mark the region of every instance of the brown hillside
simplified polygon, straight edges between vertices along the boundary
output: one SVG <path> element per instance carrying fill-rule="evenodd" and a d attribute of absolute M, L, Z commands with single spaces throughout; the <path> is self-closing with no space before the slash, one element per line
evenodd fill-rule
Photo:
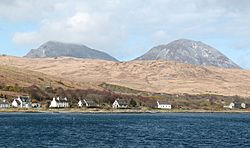
<path fill-rule="evenodd" d="M 71 81 L 66 80 L 62 78 L 58 78 L 54 76 L 43 74 L 45 73 L 37 72 L 33 71 L 22 68 L 14 67 L 0 64 L 0 86 L 12 86 L 17 85 L 21 87 L 28 87 L 34 85 L 38 86 L 42 88 L 50 86 L 54 88 L 59 87 L 65 88 L 67 89 L 82 88 L 91 87 L 91 85 L 81 83 L 81 84 Z"/>
<path fill-rule="evenodd" d="M 94 83 L 100 83 L 104 82 L 124 86 L 135 89 L 146 91 L 155 92 L 178 93 L 203 94 L 212 94 L 231 95 L 250 96 L 250 70 L 226 69 L 211 67 L 202 67 L 168 61 L 142 61 L 120 62 L 116 62 L 97 60 L 87 60 L 72 58 L 49 58 L 35 59 L 12 57 L 0 57 L 0 63 L 3 65 L 13 66 L 21 68 L 35 71 L 63 78 L 72 81 Z"/>

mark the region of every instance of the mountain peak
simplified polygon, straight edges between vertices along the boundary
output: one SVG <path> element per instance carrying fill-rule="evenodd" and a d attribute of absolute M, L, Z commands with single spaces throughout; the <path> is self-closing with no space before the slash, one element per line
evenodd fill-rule
<path fill-rule="evenodd" d="M 185 38 L 181 39 L 175 40 L 169 43 L 170 44 L 175 44 L 182 45 L 191 46 L 189 45 L 193 46 L 191 45 L 197 45 L 208 46 L 210 45 L 207 45 L 201 41 L 197 41 L 188 39 L 183 39 Z"/>
<path fill-rule="evenodd" d="M 189 39 L 181 38 L 179 39 L 178 39 L 174 41 L 171 42 L 198 42 L 200 41 L 196 41 Z"/>
<path fill-rule="evenodd" d="M 117 61 L 118 60 L 104 52 L 93 49 L 90 48 L 82 44 L 67 43 L 56 41 L 47 41 L 36 49 L 31 49 L 30 52 L 24 57 L 36 58 L 53 57 L 57 57 L 64 56 L 80 58 L 97 59 L 113 61 Z"/>
<path fill-rule="evenodd" d="M 145 54 L 140 57 L 136 58 L 136 60 L 167 60 L 174 61 L 196 65 L 207 66 L 212 66 L 224 68 L 240 68 L 240 67 L 220 52 L 216 49 L 200 41 L 195 41 L 187 39 L 179 39 L 165 45 L 161 45 L 154 47 Z"/>
<path fill-rule="evenodd" d="M 42 44 L 41 46 L 45 45 L 49 45 L 62 44 L 75 45 L 84 45 L 82 44 L 74 43 L 64 42 L 53 40 L 49 40 L 51 41 L 48 41 Z"/>

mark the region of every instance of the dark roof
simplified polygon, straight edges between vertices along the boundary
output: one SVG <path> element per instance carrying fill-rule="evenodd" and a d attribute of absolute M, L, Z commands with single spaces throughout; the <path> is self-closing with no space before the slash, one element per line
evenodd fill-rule
<path fill-rule="evenodd" d="M 0 102 L 6 100 L 5 98 L 1 98 L 0 96 Z"/>
<path fill-rule="evenodd" d="M 158 101 L 159 104 L 171 104 L 166 101 Z"/>
<path fill-rule="evenodd" d="M 19 100 L 15 99 L 15 100 L 19 106 L 21 103 Z"/>
<path fill-rule="evenodd" d="M 127 105 L 128 105 L 128 101 L 124 99 L 117 99 L 117 101 L 119 105 L 124 105 L 122 106 Z"/>
<path fill-rule="evenodd" d="M 31 102 L 31 99 L 27 96 L 20 96 L 21 101 L 24 102 Z"/>
<path fill-rule="evenodd" d="M 55 100 L 58 102 L 69 102 L 67 100 L 61 99 L 59 100 Z"/>
<path fill-rule="evenodd" d="M 89 106 L 96 106 L 97 104 L 94 100 L 90 100 L 84 99 L 85 101 L 82 102 L 85 102 L 86 101 L 88 105 Z"/>
<path fill-rule="evenodd" d="M 243 103 L 239 102 L 233 102 L 235 106 L 236 105 L 241 105 Z"/>
<path fill-rule="evenodd" d="M 9 104 L 9 102 L 4 98 L 0 98 L 0 104 Z"/>
<path fill-rule="evenodd" d="M 68 102 L 68 100 L 65 100 L 65 98 L 59 98 L 59 100 L 56 98 L 55 97 L 56 102 Z M 68 98 L 66 98 L 66 99 L 67 99 Z"/>

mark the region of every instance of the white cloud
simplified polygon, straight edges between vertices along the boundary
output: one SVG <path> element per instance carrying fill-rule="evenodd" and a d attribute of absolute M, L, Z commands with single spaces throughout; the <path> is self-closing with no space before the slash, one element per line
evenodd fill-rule
<path fill-rule="evenodd" d="M 147 45 L 153 47 L 155 44 L 166 43 L 174 39 L 187 37 L 196 38 L 226 38 L 232 40 L 235 38 L 242 39 L 250 43 L 250 30 L 248 29 L 250 25 L 250 19 L 247 18 L 250 14 L 250 1 L 246 0 L 174 0 L 107 0 L 103 1 L 97 0 L 77 0 L 73 1 L 65 0 L 45 0 L 41 1 L 31 0 L 5 0 L 0 1 L 0 20 L 23 21 L 34 21 L 40 23 L 40 28 L 36 29 L 31 32 L 16 32 L 12 40 L 19 45 L 37 44 L 50 40 L 56 40 L 61 41 L 83 43 L 97 49 L 102 49 L 118 57 L 126 54 L 126 44 L 138 36 L 143 36 Z M 235 41 L 232 46 L 237 47 L 243 43 Z M 250 47 L 246 44 L 243 48 Z"/>
<path fill-rule="evenodd" d="M 113 26 L 108 15 L 98 15 L 80 12 L 76 12 L 76 14 L 67 18 L 61 19 L 49 20 L 45 20 L 41 21 L 41 26 L 39 30 L 34 32 L 18 32 L 14 34 L 13 41 L 17 44 L 21 45 L 34 44 L 38 45 L 49 40 L 54 40 L 66 42 L 79 43 L 88 44 L 86 45 L 92 46 L 96 48 L 102 49 L 109 48 L 107 47 L 113 48 L 119 44 L 120 40 L 126 35 L 123 31 L 123 26 Z"/>
<path fill-rule="evenodd" d="M 166 32 L 162 30 L 160 30 L 156 31 L 153 35 L 153 39 L 152 39 L 155 45 L 156 43 L 156 45 L 159 44 L 166 43 L 166 40 L 169 39 L 169 38 Z"/>
<path fill-rule="evenodd" d="M 18 32 L 14 35 L 13 39 L 16 44 L 19 44 L 28 45 L 33 42 L 37 39 L 37 34 L 38 36 L 37 32 Z"/>

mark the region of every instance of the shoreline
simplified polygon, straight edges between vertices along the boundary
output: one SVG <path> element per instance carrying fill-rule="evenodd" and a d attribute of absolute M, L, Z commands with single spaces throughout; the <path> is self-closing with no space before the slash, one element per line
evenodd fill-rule
<path fill-rule="evenodd" d="M 0 109 L 0 114 L 3 113 L 91 113 L 95 114 L 96 113 L 111 114 L 126 113 L 130 114 L 149 113 L 190 113 L 250 113 L 250 111 L 248 110 L 210 110 L 194 109 L 188 110 L 174 109 L 170 110 L 156 109 L 115 109 L 90 109 L 86 108 L 80 109 L 81 108 L 61 109 L 22 109 L 11 108 L 7 109 Z"/>

